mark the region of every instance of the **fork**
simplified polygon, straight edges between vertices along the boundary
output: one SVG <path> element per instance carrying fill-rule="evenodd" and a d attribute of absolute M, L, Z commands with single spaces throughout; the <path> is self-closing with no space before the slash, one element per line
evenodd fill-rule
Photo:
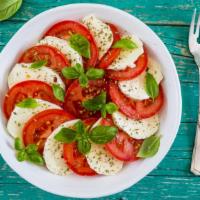
<path fill-rule="evenodd" d="M 195 23 L 196 13 L 196 9 L 195 9 L 193 14 L 189 32 L 189 48 L 191 53 L 194 57 L 194 59 L 198 67 L 198 69 L 199 71 L 200 72 L 200 44 L 198 44 L 197 40 L 199 36 L 200 26 L 200 16 L 199 14 L 197 23 L 195 31 Z M 200 108 L 199 106 L 198 116 L 198 118 L 196 130 L 195 144 L 194 145 L 192 159 L 191 168 L 191 172 L 192 172 L 196 175 L 200 175 Z M 200 106 L 200 92 L 199 94 L 199 104 Z M 200 73 L 199 74 L 199 78 L 200 77 Z M 200 85 L 199 83 L 199 87 L 200 89 Z"/>

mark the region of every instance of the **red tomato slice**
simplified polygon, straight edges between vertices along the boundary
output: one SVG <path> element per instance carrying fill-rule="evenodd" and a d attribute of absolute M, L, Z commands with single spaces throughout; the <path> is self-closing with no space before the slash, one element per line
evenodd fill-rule
<path fill-rule="evenodd" d="M 15 106 L 15 104 L 21 101 L 26 98 L 36 98 L 48 101 L 57 105 L 62 106 L 62 102 L 61 102 L 56 99 L 55 99 L 51 86 L 50 86 L 44 82 L 32 80 L 30 81 L 24 81 L 17 84 L 10 89 L 7 93 L 4 100 L 4 112 L 7 119 L 9 118 Z"/>
<path fill-rule="evenodd" d="M 93 116 L 98 117 L 100 116 L 100 112 L 98 110 L 97 112 L 91 111 L 86 110 L 82 105 L 82 102 L 88 99 L 90 99 L 100 94 L 101 91 L 107 91 L 107 85 L 106 80 L 102 79 L 97 79 L 99 80 L 93 80 L 89 81 L 89 86 L 86 88 L 82 88 L 77 80 L 76 80 L 71 84 L 67 90 L 65 98 L 64 107 L 64 108 L 66 111 L 71 113 L 78 118 L 85 119 L 86 119 Z"/>
<path fill-rule="evenodd" d="M 79 153 L 79 152 L 77 148 L 77 144 L 74 142 L 75 143 L 68 144 L 64 144 L 64 159 L 65 159 L 67 164 L 71 170 L 77 174 L 84 176 L 91 176 L 96 175 L 96 172 L 90 168 L 86 158 L 83 154 Z M 88 126 L 88 125 L 92 126 L 90 125 L 94 124 L 97 119 L 95 118 L 89 118 L 85 120 L 84 119 L 84 124 Z"/>
<path fill-rule="evenodd" d="M 121 92 L 116 84 L 112 82 L 110 82 L 109 87 L 109 94 L 113 102 L 119 107 L 120 111 L 126 115 L 127 116 L 133 119 L 141 119 L 148 118 L 158 113 L 163 105 L 164 101 L 164 96 L 163 91 L 161 85 L 160 88 L 159 95 L 156 99 L 152 100 L 151 99 L 140 101 L 134 101 L 131 99 L 127 97 L 122 93 Z"/>
<path fill-rule="evenodd" d="M 113 140 L 106 144 L 105 145 L 106 150 L 107 150 L 116 158 L 123 161 L 134 161 L 138 159 L 137 156 L 137 154 L 143 141 L 144 140 L 136 140 L 127 135 L 126 133 L 120 130 L 117 134 L 115 138 Z M 102 119 L 101 124 L 105 126 L 112 126 L 113 124 L 112 120 L 110 119 Z"/>
<path fill-rule="evenodd" d="M 89 67 L 90 66 L 95 66 L 98 58 L 98 49 L 94 40 L 93 36 L 92 36 L 87 28 L 81 24 L 77 22 L 73 21 L 63 21 L 54 25 L 46 32 L 45 36 L 51 35 L 49 36 L 55 36 L 63 39 L 67 39 L 71 34 L 75 34 L 77 33 L 82 35 L 87 38 L 90 43 L 91 58 L 89 59 L 85 59 L 85 66 Z"/>
<path fill-rule="evenodd" d="M 128 80 L 134 78 L 139 75 L 144 71 L 146 70 L 147 66 L 148 58 L 146 50 L 144 50 L 144 52 L 138 59 L 135 64 L 136 64 L 136 67 L 134 68 L 127 67 L 125 70 L 117 70 L 119 71 L 111 70 L 107 70 L 107 77 L 114 80 Z"/>
<path fill-rule="evenodd" d="M 110 48 L 108 51 L 103 57 L 100 61 L 98 65 L 98 68 L 102 68 L 105 69 L 117 58 L 120 53 L 120 50 L 122 49 L 116 48 Z M 116 41 L 120 40 L 120 34 L 116 26 L 112 24 L 108 24 L 110 27 L 113 34 L 113 45 Z"/>
<path fill-rule="evenodd" d="M 62 110 L 56 109 L 50 109 L 41 112 L 35 115 L 30 119 L 28 120 L 23 129 L 23 139 L 25 146 L 29 145 L 30 144 L 37 144 L 38 146 L 38 150 L 41 154 L 43 151 L 45 142 L 48 137 L 52 132 L 55 129 L 61 124 L 69 120 L 71 120 L 75 118 L 70 114 Z"/>
<path fill-rule="evenodd" d="M 67 59 L 60 51 L 53 47 L 46 45 L 37 45 L 39 46 L 35 46 L 25 51 L 19 60 L 20 63 L 30 63 L 41 60 L 46 60 L 47 62 L 47 66 L 59 72 L 65 67 L 70 65 L 69 61 Z"/>

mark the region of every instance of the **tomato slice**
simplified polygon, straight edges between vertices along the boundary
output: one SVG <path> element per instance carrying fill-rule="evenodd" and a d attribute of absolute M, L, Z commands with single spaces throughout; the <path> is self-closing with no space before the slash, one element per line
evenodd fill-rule
<path fill-rule="evenodd" d="M 88 99 L 90 99 L 100 94 L 101 91 L 107 91 L 107 83 L 105 79 L 100 79 L 96 80 L 93 80 L 89 81 L 89 86 L 86 88 L 82 88 L 77 80 L 73 81 L 72 83 L 67 90 L 65 98 L 64 107 L 64 108 L 66 111 L 71 113 L 78 118 L 85 119 L 91 117 L 98 117 L 100 116 L 100 112 L 98 111 L 96 112 L 92 111 L 88 111 L 82 106 L 82 102 Z"/>
<path fill-rule="evenodd" d="M 105 148 L 116 158 L 123 161 L 134 161 L 138 159 L 137 156 L 137 154 L 143 141 L 144 140 L 136 140 L 127 135 L 126 133 L 120 130 L 119 130 L 116 136 L 113 140 L 108 143 L 105 144 Z M 101 124 L 105 126 L 112 126 L 113 124 L 113 122 L 111 118 L 105 118 L 107 119 L 102 119 Z"/>
<path fill-rule="evenodd" d="M 134 78 L 139 75 L 144 71 L 146 70 L 148 61 L 148 58 L 146 50 L 144 48 L 144 53 L 139 57 L 135 64 L 136 64 L 136 67 L 132 68 L 128 67 L 124 70 L 117 70 L 119 71 L 113 70 L 107 70 L 107 77 L 114 80 L 128 80 Z"/>
<path fill-rule="evenodd" d="M 89 163 L 88 165 L 87 160 L 85 156 L 78 151 L 77 147 L 77 143 L 75 141 L 74 143 L 68 144 L 64 144 L 64 159 L 65 159 L 67 164 L 71 170 L 77 174 L 84 176 L 91 176 L 96 175 L 96 172 L 90 168 Z M 88 125 L 92 126 L 90 125 L 94 124 L 97 119 L 98 118 L 89 118 L 86 120 L 84 120 L 84 124 L 88 126 Z"/>
<path fill-rule="evenodd" d="M 108 51 L 103 57 L 100 61 L 98 65 L 98 68 L 102 68 L 105 69 L 117 58 L 120 53 L 120 50 L 122 49 L 116 48 L 110 48 Z M 109 25 L 113 34 L 113 44 L 117 41 L 121 39 L 120 34 L 116 26 L 112 24 L 109 23 L 108 25 Z"/>
<path fill-rule="evenodd" d="M 58 109 L 50 109 L 41 112 L 35 115 L 30 119 L 28 120 L 23 129 L 23 141 L 25 145 L 26 146 L 30 144 L 37 144 L 38 146 L 38 150 L 41 154 L 43 151 L 45 142 L 48 137 L 52 132 L 55 129 L 61 124 L 69 120 L 71 120 L 75 118 L 70 114 L 62 110 Z"/>
<path fill-rule="evenodd" d="M 134 101 L 131 99 L 127 97 L 122 93 L 121 92 L 116 84 L 112 82 L 110 82 L 109 87 L 109 93 L 110 97 L 115 104 L 119 107 L 120 111 L 130 118 L 138 120 L 141 119 L 148 118 L 154 115 L 159 112 L 163 105 L 164 101 L 164 96 L 163 91 L 161 86 L 160 85 L 159 96 L 155 99 L 153 100 L 151 99 L 139 101 Z"/>
<path fill-rule="evenodd" d="M 53 47 L 46 45 L 37 45 L 39 46 L 35 46 L 25 51 L 19 60 L 19 63 L 30 63 L 41 60 L 46 60 L 47 62 L 47 66 L 59 72 L 65 67 L 70 65 L 69 61 L 68 60 L 60 51 Z"/>
<path fill-rule="evenodd" d="M 90 59 L 84 59 L 85 63 L 85 66 L 89 67 L 90 66 L 95 66 L 98 58 L 98 49 L 96 45 L 95 41 L 93 37 L 90 33 L 88 29 L 86 27 L 79 23 L 74 21 L 63 21 L 54 25 L 46 32 L 45 36 L 49 36 L 47 35 L 58 37 L 63 39 L 67 39 L 71 34 L 75 34 L 77 33 L 82 35 L 87 38 L 90 43 L 90 47 L 91 57 Z"/>
<path fill-rule="evenodd" d="M 7 93 L 4 100 L 4 112 L 7 119 L 9 118 L 15 106 L 15 104 L 21 101 L 26 98 L 36 98 L 48 101 L 57 105 L 62 106 L 62 102 L 61 102 L 56 99 L 55 99 L 51 86 L 50 86 L 44 82 L 33 80 L 29 81 L 24 81 L 17 84 L 12 87 Z"/>

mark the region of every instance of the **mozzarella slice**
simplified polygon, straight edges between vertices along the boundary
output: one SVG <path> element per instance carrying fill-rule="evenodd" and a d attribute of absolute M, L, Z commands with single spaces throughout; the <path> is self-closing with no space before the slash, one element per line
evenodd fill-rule
<path fill-rule="evenodd" d="M 64 89 L 65 89 L 65 85 L 62 80 L 60 76 L 53 70 L 49 68 L 44 66 L 38 69 L 31 69 L 30 66 L 32 64 L 23 63 L 19 63 L 21 64 L 16 64 L 10 73 L 8 77 L 8 84 L 9 88 L 20 82 L 28 80 L 37 80 L 45 82 L 50 85 L 54 84 L 58 84 Z"/>
<path fill-rule="evenodd" d="M 118 112 L 114 112 L 112 115 L 113 120 L 116 125 L 117 126 L 124 131 L 131 137 L 137 139 L 144 139 L 154 134 L 158 131 L 159 127 L 159 116 L 157 115 L 152 116 L 152 117 L 140 120 L 135 120 L 127 117 L 123 114 L 122 113 L 117 111 Z"/>
<path fill-rule="evenodd" d="M 72 48 L 70 46 L 67 40 L 64 40 L 56 37 L 50 36 L 46 36 L 44 39 L 40 40 L 38 44 L 40 45 L 41 44 L 52 46 L 56 48 L 62 52 L 67 58 L 70 62 L 72 66 L 76 65 L 78 63 L 82 65 L 83 64 L 82 59 L 82 58 L 77 51 L 76 51 Z"/>
<path fill-rule="evenodd" d="M 87 155 L 86 153 L 86 158 L 89 165 L 93 170 L 99 174 L 106 175 L 113 175 L 117 173 L 121 170 L 123 166 L 123 162 L 113 157 L 104 147 L 104 145 L 101 145 L 92 143 L 90 152 Z M 93 125 L 92 129 L 99 125 L 100 124 L 102 119 L 101 118 Z"/>
<path fill-rule="evenodd" d="M 16 106 L 15 107 L 8 121 L 7 125 L 7 129 L 10 135 L 14 137 L 14 138 L 19 137 L 21 137 L 23 128 L 26 122 L 32 117 L 36 114 L 42 111 L 49 109 L 61 109 L 60 107 L 56 105 L 46 101 L 38 99 L 36 99 L 38 106 L 35 108 L 23 108 Z"/>
<path fill-rule="evenodd" d="M 97 46 L 99 50 L 99 59 L 106 53 L 111 46 L 113 42 L 113 35 L 111 30 L 109 26 L 110 25 L 108 25 L 97 18 L 93 15 L 88 15 L 82 19 L 83 24 L 88 27 L 88 28 L 93 36 L 96 42 Z"/>
<path fill-rule="evenodd" d="M 134 100 L 141 100 L 148 99 L 149 97 L 145 90 L 145 78 L 146 72 L 144 72 L 137 77 L 133 79 L 124 81 L 119 81 L 118 85 L 122 93 L 126 95 L 128 97 Z M 163 76 L 161 72 L 160 66 L 156 61 L 151 58 L 149 58 L 148 65 L 148 72 L 152 74 L 159 85 L 163 78 Z"/>
<path fill-rule="evenodd" d="M 131 39 L 136 45 L 138 47 L 130 50 L 122 49 L 120 52 L 119 56 L 113 61 L 111 65 L 109 65 L 108 69 L 115 70 L 123 70 L 127 68 L 128 67 L 134 68 L 135 66 L 135 62 L 139 57 L 139 56 L 143 54 L 144 50 L 143 49 L 143 44 L 141 40 L 135 35 L 132 35 L 128 36 L 126 35 L 122 37 Z"/>
<path fill-rule="evenodd" d="M 46 165 L 47 168 L 53 173 L 57 175 L 64 176 L 65 176 L 72 173 L 68 166 L 67 166 L 66 162 L 63 158 L 63 143 L 60 142 L 54 139 L 54 136 L 63 128 L 68 128 L 74 125 L 78 120 L 70 120 L 72 121 L 68 121 L 62 124 L 52 132 L 52 133 L 47 139 L 45 143 L 44 150 L 43 154 Z"/>

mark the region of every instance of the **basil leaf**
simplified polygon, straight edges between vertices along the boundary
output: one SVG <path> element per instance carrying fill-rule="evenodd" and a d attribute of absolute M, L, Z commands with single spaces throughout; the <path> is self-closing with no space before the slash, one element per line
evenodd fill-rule
<path fill-rule="evenodd" d="M 75 141 L 76 137 L 76 131 L 73 130 L 68 128 L 63 128 L 54 136 L 54 140 L 55 138 L 56 140 L 64 143 L 68 143 L 67 144 L 72 142 Z"/>
<path fill-rule="evenodd" d="M 65 78 L 70 79 L 75 79 L 79 78 L 80 74 L 77 72 L 75 68 L 71 67 L 66 67 L 62 69 L 62 73 Z"/>
<path fill-rule="evenodd" d="M 79 82 L 81 87 L 87 87 L 88 85 L 88 79 L 86 75 L 84 74 L 82 74 L 79 78 Z"/>
<path fill-rule="evenodd" d="M 129 49 L 131 49 L 137 48 L 137 46 L 131 39 L 127 38 L 123 38 L 121 39 L 116 42 L 115 43 L 112 47 L 113 48 Z"/>
<path fill-rule="evenodd" d="M 102 118 L 105 118 L 107 113 L 106 110 L 106 105 L 103 105 L 102 109 L 101 107 L 101 114 Z"/>
<path fill-rule="evenodd" d="M 25 148 L 27 153 L 28 154 L 32 154 L 37 152 L 38 148 L 39 147 L 35 144 L 30 144 Z"/>
<path fill-rule="evenodd" d="M 83 74 L 84 73 L 84 69 L 82 65 L 78 63 L 74 66 L 73 67 L 79 74 Z"/>
<path fill-rule="evenodd" d="M 77 133 L 84 134 L 85 132 L 85 128 L 84 123 L 80 120 L 77 122 L 76 122 L 74 126 L 75 126 L 76 130 Z"/>
<path fill-rule="evenodd" d="M 53 93 L 56 99 L 58 99 L 60 101 L 64 102 L 65 93 L 64 89 L 60 87 L 61 86 L 57 84 L 53 84 L 52 87 Z"/>
<path fill-rule="evenodd" d="M 31 64 L 30 67 L 32 69 L 38 69 L 47 64 L 47 61 L 45 60 L 40 60 L 38 61 L 37 61 Z"/>
<path fill-rule="evenodd" d="M 148 95 L 153 99 L 154 99 L 158 96 L 159 92 L 159 87 L 155 79 L 151 74 L 147 72 L 146 74 L 145 89 Z"/>
<path fill-rule="evenodd" d="M 21 7 L 22 1 L 23 0 L 1 0 L 0 3 L 0 21 L 6 20 L 7 19 L 14 15 L 19 9 Z"/>
<path fill-rule="evenodd" d="M 101 69 L 89 68 L 87 72 L 86 71 L 86 75 L 90 81 L 91 80 L 98 79 L 103 77 L 105 73 L 103 69 Z"/>
<path fill-rule="evenodd" d="M 15 138 L 15 143 L 14 144 L 15 150 L 18 150 L 19 151 L 23 149 L 24 147 L 24 146 L 21 139 L 19 138 Z"/>
<path fill-rule="evenodd" d="M 32 98 L 28 98 L 16 104 L 16 106 L 23 108 L 35 108 L 39 106 L 38 102 L 34 99 Z"/>
<path fill-rule="evenodd" d="M 83 107 L 84 107 L 88 110 L 90 111 L 94 111 L 101 110 L 101 109 L 106 102 L 106 92 L 101 92 L 101 94 L 97 96 L 92 99 L 87 100 L 82 103 Z"/>
<path fill-rule="evenodd" d="M 93 129 L 92 129 L 90 134 L 89 135 L 90 138 L 92 142 L 96 143 L 97 144 L 103 144 L 107 143 L 113 139 L 117 133 L 117 128 L 113 126 L 98 126 Z"/>
<path fill-rule="evenodd" d="M 69 40 L 69 43 L 71 47 L 75 50 L 82 56 L 86 58 L 90 58 L 91 57 L 90 52 L 90 44 L 88 40 L 83 36 L 79 34 L 75 34 L 71 36 Z"/>
<path fill-rule="evenodd" d="M 160 137 L 162 136 L 158 135 L 153 135 L 149 137 L 150 138 L 145 139 L 142 145 L 139 150 L 138 155 L 137 153 L 137 157 L 146 158 L 154 156 L 158 151 L 159 150 L 160 142 Z"/>
<path fill-rule="evenodd" d="M 28 157 L 31 162 L 38 165 L 44 165 L 44 160 L 42 156 L 38 153 L 33 153 L 35 154 L 30 154 L 29 157 Z"/>
<path fill-rule="evenodd" d="M 78 141 L 77 146 L 78 147 L 78 151 L 83 154 L 87 154 L 90 150 L 91 148 L 91 144 L 87 138 L 85 138 L 81 137 Z"/>
<path fill-rule="evenodd" d="M 16 157 L 19 162 L 21 162 L 27 160 L 28 157 L 26 151 L 25 150 L 21 150 L 18 152 L 17 153 Z"/>
<path fill-rule="evenodd" d="M 106 107 L 106 111 L 110 114 L 111 114 L 119 109 L 117 108 L 119 107 L 115 106 L 117 105 L 111 102 L 110 102 L 108 103 L 107 103 L 105 107 Z"/>

